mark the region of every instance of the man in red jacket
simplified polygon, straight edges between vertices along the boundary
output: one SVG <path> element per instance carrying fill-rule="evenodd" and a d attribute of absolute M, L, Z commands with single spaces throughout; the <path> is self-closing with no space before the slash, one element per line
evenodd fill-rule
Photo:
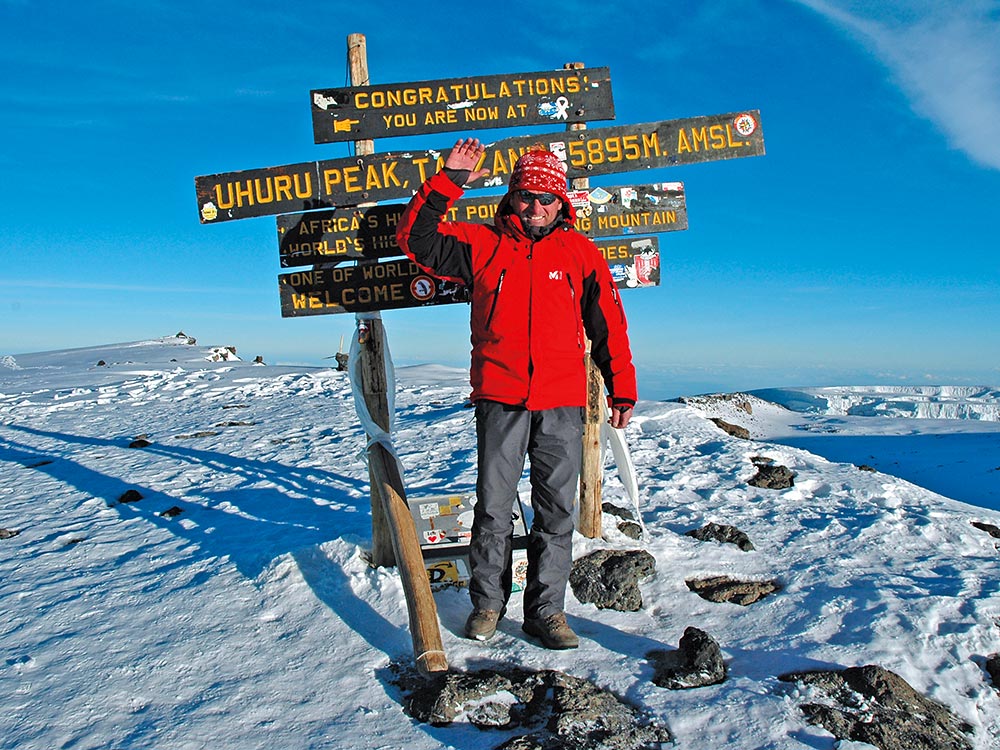
<path fill-rule="evenodd" d="M 440 172 L 428 179 L 407 206 L 396 235 L 401 249 L 430 274 L 462 284 L 471 290 L 472 399 L 476 406 L 478 462 L 477 493 L 470 551 L 472 612 L 466 624 L 466 636 L 480 641 L 492 637 L 510 596 L 512 573 L 512 510 L 526 455 L 530 461 L 532 524 L 529 540 L 523 630 L 552 649 L 575 648 L 579 642 L 563 613 L 565 591 L 572 564 L 573 511 L 582 456 L 583 410 L 587 403 L 586 338 L 591 340 L 591 356 L 602 372 L 612 406 L 611 426 L 621 429 L 629 423 L 637 395 L 625 316 L 609 267 L 596 246 L 573 228 L 576 216 L 566 192 L 565 166 L 549 151 L 528 151 L 515 164 L 492 226 L 441 219 L 463 192 L 462 187 L 488 175 L 490 170 L 478 168 L 485 150 L 477 139 L 458 140 Z"/>

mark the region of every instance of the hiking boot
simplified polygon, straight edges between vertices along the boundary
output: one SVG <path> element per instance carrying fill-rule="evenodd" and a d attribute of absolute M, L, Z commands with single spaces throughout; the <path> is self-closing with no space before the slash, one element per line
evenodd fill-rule
<path fill-rule="evenodd" d="M 546 648 L 557 650 L 577 648 L 579 644 L 579 638 L 568 625 L 564 613 L 560 612 L 547 617 L 536 619 L 526 619 L 522 626 L 523 631 L 540 639 Z"/>
<path fill-rule="evenodd" d="M 497 625 L 502 615 L 500 611 L 488 609 L 474 609 L 468 618 L 465 627 L 465 635 L 472 640 L 485 641 L 491 638 L 495 634 Z"/>

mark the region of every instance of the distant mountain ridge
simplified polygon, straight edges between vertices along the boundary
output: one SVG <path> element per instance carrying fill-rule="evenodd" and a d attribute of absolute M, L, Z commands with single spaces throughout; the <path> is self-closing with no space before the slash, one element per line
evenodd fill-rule
<path fill-rule="evenodd" d="M 775 388 L 750 391 L 753 396 L 781 405 L 792 411 L 824 415 L 877 416 L 928 419 L 957 419 L 991 421 L 1000 421 L 1000 388 L 986 386 L 840 386 L 836 387 Z"/>

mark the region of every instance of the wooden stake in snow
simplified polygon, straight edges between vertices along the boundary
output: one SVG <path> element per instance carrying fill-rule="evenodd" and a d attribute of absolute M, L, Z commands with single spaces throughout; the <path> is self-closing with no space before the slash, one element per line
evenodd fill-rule
<path fill-rule="evenodd" d="M 396 458 L 381 443 L 375 442 L 368 449 L 373 525 L 372 564 L 383 566 L 398 565 L 407 605 L 416 665 L 425 674 L 447 671 L 448 665 L 441 638 L 437 613 L 414 524 L 406 499 L 402 478 Z M 376 315 L 358 321 L 359 336 L 364 323 L 365 340 L 359 342 L 361 380 L 364 398 L 369 414 L 384 432 L 388 433 L 390 424 L 388 407 L 384 347 L 384 331 L 380 317 Z M 347 38 L 351 85 L 369 85 L 365 37 L 361 34 L 351 34 Z M 374 141 L 355 142 L 357 155 L 374 153 Z"/>

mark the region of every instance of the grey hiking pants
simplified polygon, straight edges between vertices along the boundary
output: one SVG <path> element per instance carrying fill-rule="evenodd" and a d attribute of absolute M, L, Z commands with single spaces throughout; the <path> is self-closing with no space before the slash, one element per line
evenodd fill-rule
<path fill-rule="evenodd" d="M 530 462 L 531 505 L 534 513 L 528 543 L 527 581 L 523 599 L 525 619 L 545 617 L 563 611 L 565 592 L 572 564 L 573 513 L 582 458 L 583 410 L 579 407 L 564 407 L 535 411 L 490 401 L 479 401 L 476 405 L 478 460 L 477 494 L 470 550 L 470 594 L 474 608 L 502 610 L 510 597 L 512 569 L 513 506 L 526 455 Z"/>

